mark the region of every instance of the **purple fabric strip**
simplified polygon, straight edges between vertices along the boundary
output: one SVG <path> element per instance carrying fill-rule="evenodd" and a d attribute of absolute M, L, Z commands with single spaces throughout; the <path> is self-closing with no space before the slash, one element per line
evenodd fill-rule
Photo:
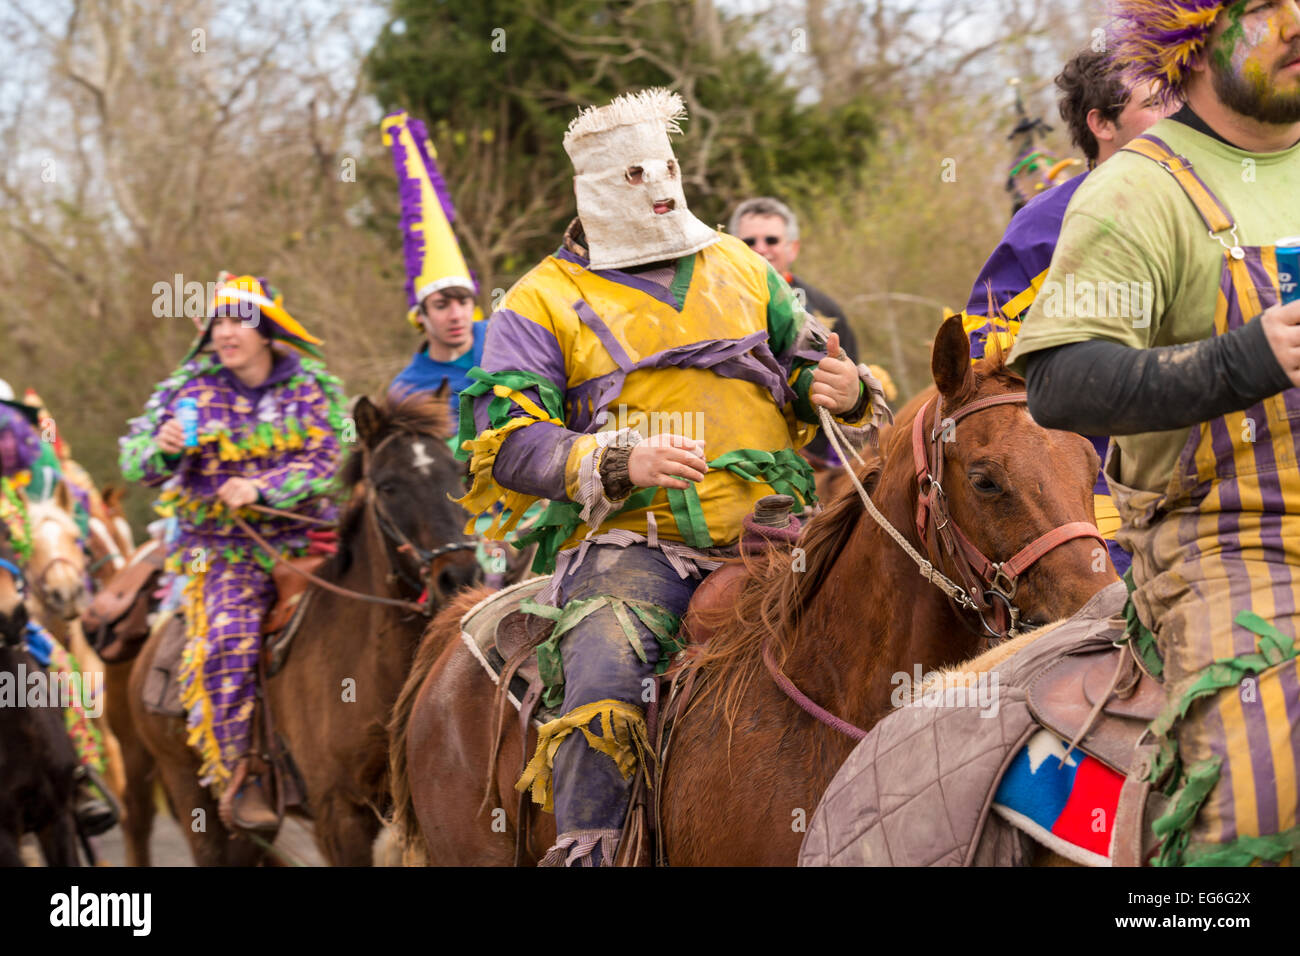
<path fill-rule="evenodd" d="M 499 309 L 490 316 L 480 365 L 486 372 L 493 373 L 515 370 L 525 370 L 542 376 L 550 381 L 563 393 L 566 386 L 567 375 L 564 355 L 556 338 L 548 329 L 510 309 Z"/>
<path fill-rule="evenodd" d="M 779 407 L 783 407 L 795 397 L 767 343 L 767 332 L 760 331 L 740 339 L 695 343 L 653 354 L 632 365 L 631 370 L 672 367 L 709 369 L 719 376 L 749 381 L 768 390 Z M 566 421 L 576 430 L 589 433 L 598 430 L 608 420 L 608 405 L 621 393 L 626 375 L 620 370 L 584 382 L 570 389 L 566 398 L 569 404 L 570 416 Z"/>
<path fill-rule="evenodd" d="M 527 494 L 558 501 L 569 501 L 565 485 L 565 468 L 572 444 L 580 434 L 543 421 L 520 429 L 506 437 L 500 448 L 493 469 L 493 477 L 504 487 Z"/>
<path fill-rule="evenodd" d="M 395 128 L 391 135 L 391 151 L 399 186 L 399 201 L 401 212 L 400 224 L 402 229 L 406 275 L 405 287 L 409 306 L 414 307 L 419 304 L 416 299 L 415 280 L 420 273 L 425 247 L 423 234 L 414 227 L 422 223 L 421 206 L 422 189 L 418 180 L 408 175 L 406 149 L 400 137 L 400 128 Z"/>
<path fill-rule="evenodd" d="M 569 390 L 566 399 L 569 408 L 566 420 L 573 429 L 580 432 L 591 433 L 600 429 L 608 419 L 607 407 L 622 390 L 627 375 L 617 370 L 606 375 L 588 380 Z"/>
<path fill-rule="evenodd" d="M 632 371 L 636 367 L 610 328 L 584 300 L 573 303 L 572 307 L 579 318 L 597 337 L 621 371 L 625 373 Z"/>
<path fill-rule="evenodd" d="M 768 389 L 777 405 L 782 407 L 794 398 L 782 370 L 768 344 L 768 335 L 765 330 L 753 333 L 741 339 L 697 343 L 668 350 L 646 357 L 635 365 L 635 369 L 674 367 L 708 369 L 721 376 L 749 381 Z"/>
<path fill-rule="evenodd" d="M 630 288 L 638 290 L 680 311 L 682 306 L 665 288 L 654 282 L 620 270 L 589 270 L 589 260 L 563 248 L 555 253 L 556 258 L 579 265 L 588 269 L 589 273 Z"/>

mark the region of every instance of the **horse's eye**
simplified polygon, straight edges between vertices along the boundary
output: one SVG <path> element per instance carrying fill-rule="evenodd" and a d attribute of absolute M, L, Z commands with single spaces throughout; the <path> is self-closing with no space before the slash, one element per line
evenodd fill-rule
<path fill-rule="evenodd" d="M 382 494 L 386 495 L 390 495 L 394 493 L 398 490 L 396 482 L 390 481 L 385 481 L 376 485 L 376 490 Z"/>
<path fill-rule="evenodd" d="M 971 472 L 968 477 L 975 490 L 981 493 L 990 495 L 1000 493 L 1002 490 L 999 485 L 982 472 Z"/>

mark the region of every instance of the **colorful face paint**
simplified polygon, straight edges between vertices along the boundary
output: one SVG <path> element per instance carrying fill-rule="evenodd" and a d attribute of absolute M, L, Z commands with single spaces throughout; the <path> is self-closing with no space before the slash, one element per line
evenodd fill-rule
<path fill-rule="evenodd" d="M 1215 90 L 1222 102 L 1234 111 L 1265 123 L 1282 125 L 1300 122 L 1300 70 L 1281 74 L 1283 67 L 1300 57 L 1300 41 L 1293 23 L 1288 31 L 1287 18 L 1296 15 L 1291 0 L 1282 3 L 1257 0 L 1238 0 L 1223 10 L 1224 27 L 1212 46 L 1210 62 Z"/>

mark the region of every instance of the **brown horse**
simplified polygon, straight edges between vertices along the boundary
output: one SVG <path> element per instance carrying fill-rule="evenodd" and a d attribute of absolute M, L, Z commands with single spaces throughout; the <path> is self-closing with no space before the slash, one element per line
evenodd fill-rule
<path fill-rule="evenodd" d="M 386 722 L 428 618 L 408 609 L 368 602 L 312 586 L 304 600 L 310 600 L 283 668 L 262 688 L 278 734 L 285 742 L 303 782 L 318 845 L 328 861 L 336 865 L 370 865 L 372 844 L 388 801 Z M 447 448 L 453 430 L 444 390 L 434 395 L 419 393 L 376 406 L 363 397 L 354 411 L 360 446 L 342 470 L 342 480 L 354 493 L 340 523 L 340 551 L 317 573 L 323 580 L 359 593 L 412 602 L 421 596 L 423 570 L 438 602 L 477 579 L 480 567 L 461 530 L 467 515 L 448 498 L 463 493 L 459 466 Z M 157 631 L 143 647 L 132 674 L 129 693 L 132 715 L 140 737 L 155 758 L 172 806 L 199 865 L 248 865 L 258 861 L 263 852 L 242 834 L 233 841 L 218 817 L 216 799 L 197 781 L 198 757 L 185 743 L 184 721 L 148 713 L 142 702 L 143 685 L 158 647 Z"/>
<path fill-rule="evenodd" d="M 856 740 L 808 715 L 781 690 L 764 668 L 764 647 L 786 678 L 825 710 L 865 730 L 889 711 L 893 675 L 934 668 L 973 656 L 982 644 L 977 619 L 955 608 L 868 514 L 855 492 L 840 498 L 808 524 L 799 543 L 803 555 L 773 552 L 750 569 L 726 626 L 687 665 L 700 669 L 693 703 L 677 722 L 659 791 L 663 846 L 672 865 L 794 865 L 805 822 Z M 460 614 L 481 595 L 468 595 L 434 620 L 396 707 L 391 728 L 396 821 L 409 845 L 437 864 L 509 864 L 514 856 L 516 795 L 512 788 L 522 757 L 515 721 L 505 721 L 497 766 L 498 789 L 484 802 L 495 687 L 457 636 Z M 945 446 L 947 504 L 953 521 L 984 554 L 1001 563 L 1053 528 L 1093 519 L 1091 491 L 1099 463 L 1088 442 L 1076 435 L 1040 428 L 1022 404 L 995 404 L 961 419 Z M 911 444 L 915 417 L 924 413 L 924 431 L 932 430 L 935 395 L 949 416 L 977 400 L 1024 391 L 997 354 L 972 367 L 960 320 L 948 320 L 936 338 L 932 362 L 935 386 L 908 404 L 884 442 L 883 464 L 864 468 L 863 478 L 882 513 L 924 554 L 916 523 L 918 484 Z M 1096 539 L 1074 538 L 1052 549 L 1023 574 L 1013 598 L 1027 620 L 1045 622 L 1074 611 L 1115 576 Z M 554 839 L 554 820 L 535 810 L 526 857 L 535 862 Z"/>

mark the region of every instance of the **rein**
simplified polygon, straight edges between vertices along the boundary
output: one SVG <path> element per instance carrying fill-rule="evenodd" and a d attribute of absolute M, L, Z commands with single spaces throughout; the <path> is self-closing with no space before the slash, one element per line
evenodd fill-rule
<path fill-rule="evenodd" d="M 411 555 L 422 568 L 421 581 L 412 582 L 399 566 L 398 573 L 413 586 L 424 586 L 427 595 L 426 602 L 420 603 L 362 593 L 329 582 L 294 564 L 271 545 L 241 517 L 231 514 L 235 524 L 269 556 L 319 587 L 341 596 L 366 602 L 397 607 L 429 617 L 433 617 L 434 593 L 425 578 L 433 561 L 443 555 L 460 550 L 474 550 L 476 546 L 470 542 L 452 542 L 431 550 L 419 547 L 397 526 L 367 480 L 365 493 L 366 505 L 372 510 L 384 538 L 392 544 L 398 553 Z M 256 504 L 247 507 L 260 513 L 315 525 L 333 527 L 334 522 L 272 507 Z M 362 445 L 363 473 L 369 475 L 370 458 L 388 441 L 396 438 L 396 433 L 383 440 L 373 451 Z"/>
<path fill-rule="evenodd" d="M 237 515 L 232 515 L 233 522 L 269 556 L 277 563 L 285 565 L 297 574 L 306 578 L 318 587 L 344 597 L 372 603 L 397 607 L 427 616 L 431 616 L 431 611 L 427 604 L 367 594 L 333 584 L 294 564 L 270 544 L 242 518 Z"/>
<path fill-rule="evenodd" d="M 918 482 L 917 529 L 924 546 L 930 551 L 934 545 L 926 530 L 933 528 L 950 559 L 957 559 L 958 575 L 968 582 L 965 588 L 939 571 L 932 561 L 920 554 L 877 508 L 849 462 L 849 450 L 861 465 L 866 461 L 852 447 L 825 407 L 817 406 L 821 426 L 869 514 L 917 565 L 922 577 L 941 590 L 957 608 L 977 613 L 990 641 L 1011 639 L 1019 634 L 1020 610 L 1012 603 L 1021 576 L 1042 557 L 1060 545 L 1077 538 L 1090 537 L 1105 542 L 1096 526 L 1087 522 L 1070 522 L 1039 536 L 1005 562 L 991 562 L 952 521 L 941 483 L 944 460 L 942 445 L 948 428 L 940 429 L 941 399 L 935 398 L 935 426 L 931 429 L 934 463 L 932 468 L 924 437 L 923 421 L 930 403 L 922 407 L 914 420 L 912 441 Z M 763 661 L 771 677 L 790 700 L 821 723 L 858 741 L 864 738 L 867 732 L 832 714 L 810 699 L 775 665 L 768 644 L 763 645 Z M 946 421 L 950 423 L 981 410 L 1004 404 L 1028 404 L 1025 392 L 986 397 L 961 407 Z M 999 629 L 991 628 L 984 612 L 994 608 Z M 972 576 L 976 575 L 989 586 L 981 591 Z M 990 596 L 1001 603 L 994 606 Z"/>

